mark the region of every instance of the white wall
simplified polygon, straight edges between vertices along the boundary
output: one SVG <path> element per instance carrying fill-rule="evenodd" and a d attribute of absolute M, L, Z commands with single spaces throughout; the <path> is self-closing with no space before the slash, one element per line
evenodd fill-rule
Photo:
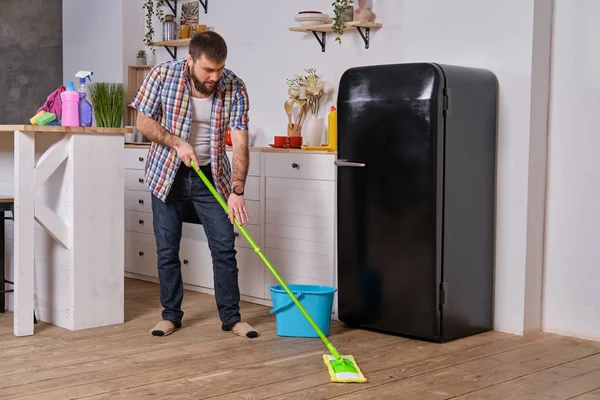
<path fill-rule="evenodd" d="M 546 117 L 547 63 L 548 30 L 544 21 L 550 19 L 549 0 L 507 0 L 500 2 L 473 0 L 373 0 L 369 2 L 378 22 L 385 24 L 381 30 L 372 30 L 370 48 L 366 49 L 357 31 L 347 31 L 340 46 L 331 34 L 327 39 L 327 50 L 323 54 L 313 34 L 289 32 L 289 27 L 297 25 L 292 16 L 304 9 L 315 9 L 331 14 L 331 0 L 307 0 L 302 3 L 272 0 L 223 0 L 209 2 L 209 14 L 200 13 L 200 21 L 222 34 L 228 42 L 229 54 L 227 66 L 246 81 L 250 97 L 250 123 L 251 145 L 267 146 L 275 135 L 285 134 L 287 119 L 282 106 L 287 96 L 286 79 L 313 66 L 326 82 L 330 91 L 321 106 L 323 120 L 330 105 L 335 104 L 338 80 L 346 69 L 360 65 L 429 61 L 487 68 L 497 74 L 500 84 L 500 96 L 498 152 L 497 243 L 495 302 L 495 329 L 516 333 L 539 329 L 541 311 L 542 215 L 536 212 L 543 203 L 543 186 L 535 183 L 544 178 L 545 142 L 542 134 Z M 119 8 L 119 0 L 110 0 L 108 8 L 102 1 L 103 11 L 91 1 L 65 0 L 65 8 L 80 10 L 95 17 L 93 24 L 64 22 L 73 25 L 66 32 L 87 30 L 88 43 L 79 36 L 65 41 L 65 73 L 87 66 L 103 76 L 123 78 L 123 63 L 126 49 L 137 49 L 142 43 L 133 8 Z M 101 55 L 81 54 L 76 58 L 78 47 L 94 42 L 96 51 L 104 49 Z M 153 62 L 167 60 L 171 57 L 163 48 L 157 48 Z M 160 40 L 160 25 L 155 25 L 155 40 Z M 144 11 L 139 4 L 138 11 L 143 25 Z M 132 27 L 119 15 L 129 15 Z M 179 56 L 185 56 L 187 48 L 179 48 Z"/>
<path fill-rule="evenodd" d="M 121 0 L 122 4 L 122 28 L 123 36 L 122 41 L 123 45 L 122 49 L 123 53 L 122 70 L 124 87 L 127 88 L 128 73 L 128 65 L 135 65 L 137 52 L 146 49 L 143 42 L 145 31 L 145 19 L 142 7 L 144 0 Z M 126 94 L 128 89 L 125 89 Z"/>
<path fill-rule="evenodd" d="M 600 138 L 597 118 L 600 102 L 596 92 L 600 87 L 600 49 L 596 40 L 600 33 L 600 3 L 596 0 L 556 0 L 553 32 L 551 108 L 549 139 L 549 154 L 547 212 L 545 251 L 543 329 L 550 332 L 600 340 L 600 258 L 597 253 L 600 246 L 600 166 Z"/>
<path fill-rule="evenodd" d="M 64 85 L 68 81 L 79 83 L 75 75 L 80 70 L 93 71 L 92 82 L 123 82 L 123 8 L 122 1 L 128 2 L 133 0 L 63 0 L 63 72 Z"/>

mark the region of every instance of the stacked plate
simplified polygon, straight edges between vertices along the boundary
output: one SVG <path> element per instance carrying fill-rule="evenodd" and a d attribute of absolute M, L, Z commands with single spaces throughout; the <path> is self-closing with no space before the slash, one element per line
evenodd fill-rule
<path fill-rule="evenodd" d="M 328 15 L 318 11 L 302 11 L 295 15 L 295 21 L 299 23 L 301 26 L 314 25 L 326 24 L 330 22 L 330 18 Z"/>

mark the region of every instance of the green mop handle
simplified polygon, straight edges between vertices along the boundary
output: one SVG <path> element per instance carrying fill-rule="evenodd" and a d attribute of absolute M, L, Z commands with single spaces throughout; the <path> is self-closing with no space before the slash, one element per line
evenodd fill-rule
<path fill-rule="evenodd" d="M 296 305 L 323 341 L 330 352 L 337 360 L 341 360 L 341 356 L 335 347 L 330 342 L 313 320 L 273 267 L 249 234 L 247 232 L 244 227 L 240 226 L 234 216 L 235 224 L 254 250 L 262 260 Z M 229 214 L 229 210 L 226 203 L 221 197 L 202 171 L 191 160 L 191 164 L 199 176 L 222 207 L 228 216 Z"/>

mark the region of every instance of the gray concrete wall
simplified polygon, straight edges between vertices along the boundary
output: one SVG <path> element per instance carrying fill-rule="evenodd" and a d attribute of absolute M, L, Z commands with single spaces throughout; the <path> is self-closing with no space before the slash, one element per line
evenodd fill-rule
<path fill-rule="evenodd" d="M 49 94 L 62 84 L 63 68 L 62 53 L 62 0 L 0 0 L 0 124 L 28 124 L 30 119 L 43 104 Z"/>

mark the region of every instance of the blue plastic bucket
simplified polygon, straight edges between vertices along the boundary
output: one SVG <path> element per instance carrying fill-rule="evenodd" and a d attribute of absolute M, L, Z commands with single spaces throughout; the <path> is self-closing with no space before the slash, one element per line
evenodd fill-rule
<path fill-rule="evenodd" d="M 277 333 L 280 336 L 316 338 L 319 337 L 317 333 L 281 285 L 274 285 L 269 287 L 273 304 L 271 312 L 275 314 Z M 335 288 L 327 286 L 306 285 L 296 284 L 289 284 L 288 287 L 296 297 L 326 337 L 329 335 L 331 318 Z"/>

